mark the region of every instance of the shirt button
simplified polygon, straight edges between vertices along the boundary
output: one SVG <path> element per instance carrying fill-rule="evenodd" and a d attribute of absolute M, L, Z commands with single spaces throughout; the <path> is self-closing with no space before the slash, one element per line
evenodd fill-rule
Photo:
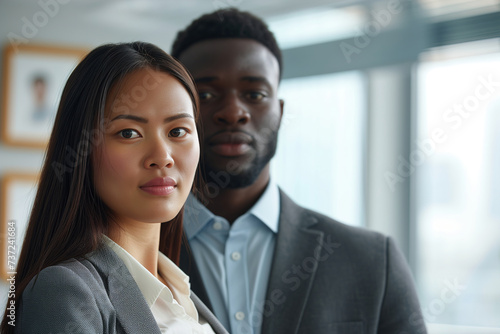
<path fill-rule="evenodd" d="M 231 254 L 231 258 L 235 261 L 236 261 L 240 260 L 241 256 L 242 255 L 238 252 L 234 252 Z M 239 312 L 236 314 L 240 313 L 242 312 Z"/>
<path fill-rule="evenodd" d="M 220 221 L 216 221 L 213 225 L 213 229 L 216 230 L 221 230 L 222 228 L 222 223 Z"/>
<path fill-rule="evenodd" d="M 235 318 L 240 321 L 244 320 L 245 318 L 245 313 L 243 312 L 238 312 L 235 314 Z"/>

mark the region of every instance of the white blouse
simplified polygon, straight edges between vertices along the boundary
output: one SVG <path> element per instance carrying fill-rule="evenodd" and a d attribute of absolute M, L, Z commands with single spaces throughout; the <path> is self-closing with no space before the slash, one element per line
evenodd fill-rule
<path fill-rule="evenodd" d="M 122 260 L 136 282 L 146 301 L 151 310 L 156 321 L 160 329 L 163 334 L 183 333 L 204 334 L 214 334 L 214 331 L 204 318 L 199 318 L 196 308 L 190 297 L 190 290 L 189 277 L 168 258 L 159 251 L 158 266 L 158 270 L 160 274 L 168 283 L 170 288 L 164 284 L 154 276 L 128 252 L 105 235 L 103 240 L 118 256 Z"/>

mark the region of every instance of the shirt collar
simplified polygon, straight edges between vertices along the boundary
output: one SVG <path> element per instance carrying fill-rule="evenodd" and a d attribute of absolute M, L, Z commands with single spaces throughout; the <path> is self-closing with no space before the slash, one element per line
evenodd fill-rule
<path fill-rule="evenodd" d="M 188 239 L 190 239 L 200 232 L 215 216 L 212 212 L 211 212 L 191 193 L 190 193 L 186 202 L 184 212 L 184 219 L 183 223 L 185 232 Z"/>
<path fill-rule="evenodd" d="M 151 308 L 160 295 L 163 289 L 169 289 L 165 285 L 154 276 L 139 262 L 129 253 L 115 242 L 105 235 L 103 235 L 104 242 L 111 248 L 124 263 L 137 284 L 149 307 Z M 184 294 L 190 295 L 189 277 L 180 269 L 167 257 L 159 251 L 158 264 L 158 269 L 163 277 L 168 277 L 169 284 L 171 284 L 174 289 Z M 173 302 L 172 298 L 168 301 Z M 171 294 L 163 294 L 167 295 L 171 296 Z"/>
<path fill-rule="evenodd" d="M 270 180 L 264 192 L 259 199 L 249 211 L 237 219 L 239 219 L 246 216 L 252 214 L 265 224 L 270 229 L 277 234 L 279 222 L 280 199 L 278 187 L 275 183 Z M 190 194 L 186 203 L 184 218 L 184 228 L 187 238 L 190 239 L 195 236 L 210 222 L 217 217 L 210 211 L 192 194 Z"/>
<path fill-rule="evenodd" d="M 264 192 L 259 199 L 249 211 L 244 215 L 252 214 L 264 223 L 270 229 L 275 233 L 279 232 L 278 231 L 279 219 L 280 201 L 278 188 L 276 184 L 270 181 L 267 186 Z"/>

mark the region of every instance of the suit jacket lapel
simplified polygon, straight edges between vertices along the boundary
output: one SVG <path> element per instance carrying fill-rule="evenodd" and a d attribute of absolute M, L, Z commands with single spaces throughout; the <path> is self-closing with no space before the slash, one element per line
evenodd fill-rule
<path fill-rule="evenodd" d="M 128 270 L 119 257 L 107 246 L 103 246 L 89 256 L 88 260 L 93 263 L 99 273 L 105 278 L 104 283 L 107 290 L 111 302 L 115 308 L 118 321 L 125 331 L 130 334 L 143 333 L 154 333 L 161 334 L 153 315 L 148 306 L 138 286 Z"/>
<path fill-rule="evenodd" d="M 318 262 L 315 258 L 315 254 L 319 254 L 323 241 L 323 232 L 311 228 L 317 221 L 315 217 L 308 215 L 307 211 L 293 203 L 284 193 L 280 191 L 281 206 L 279 224 L 279 229 L 266 297 L 263 313 L 262 334 L 273 333 L 297 333 L 314 279 Z"/>

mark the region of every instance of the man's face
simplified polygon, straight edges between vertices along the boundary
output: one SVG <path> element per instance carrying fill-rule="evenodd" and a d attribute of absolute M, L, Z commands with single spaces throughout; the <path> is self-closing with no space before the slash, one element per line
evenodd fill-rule
<path fill-rule="evenodd" d="M 279 82 L 279 66 L 276 58 L 264 45 L 249 39 L 211 39 L 194 44 L 181 54 L 179 59 L 193 75 L 200 96 L 202 129 L 201 134 L 203 149 L 203 157 L 200 162 L 204 174 L 208 180 L 229 179 L 226 188 L 240 188 L 252 185 L 264 169 L 268 172 L 268 165 L 276 150 L 277 136 L 282 114 L 283 104 L 276 96 Z"/>

